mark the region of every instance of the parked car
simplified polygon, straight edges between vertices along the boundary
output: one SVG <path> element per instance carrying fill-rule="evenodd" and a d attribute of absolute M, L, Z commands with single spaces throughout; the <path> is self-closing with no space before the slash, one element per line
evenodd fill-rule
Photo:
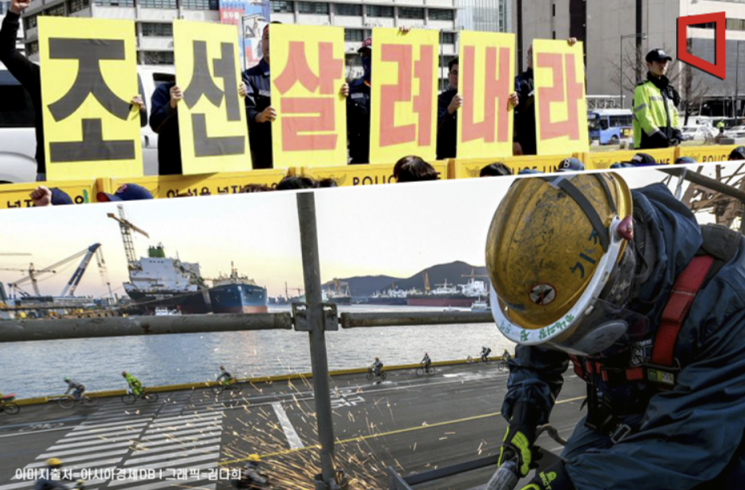
<path fill-rule="evenodd" d="M 724 132 L 725 137 L 732 138 L 745 138 L 745 126 L 736 126 L 729 129 Z"/>
<path fill-rule="evenodd" d="M 35 157 L 36 143 L 34 127 L 35 122 L 34 109 L 29 95 L 12 75 L 5 68 L 0 68 L 0 91 L 3 95 L 0 99 L 0 184 L 32 182 L 36 179 L 36 164 Z M 174 67 L 138 66 L 138 77 L 139 91 L 142 95 L 149 115 L 152 95 L 158 85 L 174 79 Z M 143 163 L 146 174 L 157 175 L 157 135 L 146 125 L 142 130 Z"/>
<path fill-rule="evenodd" d="M 682 128 L 683 141 L 698 140 L 704 141 L 708 138 L 714 138 L 718 134 L 718 130 L 709 126 L 686 126 Z"/>

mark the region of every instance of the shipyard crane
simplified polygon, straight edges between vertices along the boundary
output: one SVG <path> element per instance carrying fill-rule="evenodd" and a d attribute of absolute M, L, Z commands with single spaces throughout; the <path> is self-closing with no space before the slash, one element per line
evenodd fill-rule
<path fill-rule="evenodd" d="M 28 270 L 22 269 L 0 269 L 1 270 L 21 270 L 28 272 L 28 276 L 22 278 L 12 283 L 9 283 L 10 288 L 19 291 L 23 297 L 31 295 L 19 287 L 27 282 L 31 282 L 35 296 L 41 296 L 38 286 L 38 277 L 44 274 L 56 273 L 56 269 L 82 256 L 81 262 L 64 288 L 61 296 L 72 296 L 84 273 L 94 253 L 100 248 L 100 244 L 96 243 L 85 249 L 47 267 L 40 269 L 36 269 L 32 262 Z"/>
<path fill-rule="evenodd" d="M 745 222 L 742 218 L 745 204 L 737 198 L 719 190 L 713 190 L 695 183 L 690 182 L 683 194 L 682 189 L 682 178 L 678 185 L 678 190 L 676 197 L 680 196 L 681 201 L 688 206 L 691 211 L 696 213 L 713 215 L 716 223 L 732 228 L 739 225 L 741 232 L 745 231 Z M 740 164 L 736 166 L 711 166 L 715 174 L 711 178 L 730 187 L 734 191 L 745 191 L 745 165 Z M 702 173 L 703 167 L 698 167 L 695 172 Z M 671 178 L 667 178 L 664 183 L 669 183 Z M 686 169 L 687 172 L 693 172 L 693 169 Z"/>
<path fill-rule="evenodd" d="M 462 274 L 461 273 L 461 277 L 466 278 L 470 278 L 471 280 L 475 280 L 475 278 L 488 278 L 489 276 L 485 274 L 475 274 L 475 270 L 473 267 L 470 275 Z"/>
<path fill-rule="evenodd" d="M 137 261 L 133 241 L 133 231 L 139 233 L 149 239 L 149 234 L 136 226 L 126 219 L 123 207 L 121 204 L 117 206 L 119 214 L 119 216 L 117 216 L 112 213 L 107 213 L 108 217 L 118 222 L 120 226 L 120 230 L 128 263 L 128 268 L 131 269 L 136 268 L 135 263 Z"/>
<path fill-rule="evenodd" d="M 29 253 L 22 253 L 4 252 L 0 252 L 0 256 L 30 256 L 33 254 Z"/>

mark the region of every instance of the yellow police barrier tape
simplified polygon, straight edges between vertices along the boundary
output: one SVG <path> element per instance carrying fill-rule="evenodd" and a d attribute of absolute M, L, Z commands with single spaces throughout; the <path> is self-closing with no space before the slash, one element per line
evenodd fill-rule
<path fill-rule="evenodd" d="M 296 373 L 291 374 L 249 378 L 235 378 L 238 382 L 251 384 L 266 383 L 312 378 L 312 373 Z M 159 392 L 182 391 L 214 386 L 220 383 L 216 381 L 205 381 L 183 384 L 145 387 L 147 392 Z M 63 395 L 53 395 L 46 397 L 39 397 L 15 400 L 13 402 L 20 406 L 42 404 L 59 399 Z M 110 390 L 97 392 L 86 392 L 85 396 L 92 398 L 102 398 L 120 396 L 125 394 L 127 390 Z M 330 371 L 329 376 L 339 376 L 353 374 L 364 374 L 368 372 L 368 367 L 342 370 Z M 421 363 L 411 364 L 384 366 L 383 371 L 392 371 L 414 369 L 420 367 Z M 431 366 L 448 366 L 468 364 L 467 359 L 432 362 Z M 500 361 L 502 357 L 489 357 L 489 361 Z"/>
<path fill-rule="evenodd" d="M 677 154 L 676 158 L 683 157 L 691 157 L 695 159 L 697 163 L 706 163 L 727 161 L 730 153 L 736 148 L 742 145 L 709 145 L 711 146 L 681 147 L 677 147 Z"/>
<path fill-rule="evenodd" d="M 567 155 L 545 156 L 520 156 L 500 158 L 496 157 L 473 159 L 456 159 L 450 160 L 450 169 L 449 174 L 451 179 L 478 178 L 482 168 L 490 164 L 497 163 L 502 163 L 511 169 L 516 174 L 521 170 L 528 168 L 537 170 L 546 173 L 555 172 L 560 163 L 565 159 L 575 156 L 582 161 L 583 154 L 565 154 Z"/>
<path fill-rule="evenodd" d="M 139 185 L 149 190 L 156 199 L 163 198 L 227 194 L 236 194 L 241 192 L 242 188 L 250 184 L 266 185 L 274 188 L 284 177 L 295 172 L 288 169 L 273 169 L 236 172 L 230 172 L 196 175 L 180 175 L 156 176 L 128 179 L 111 179 L 110 188 L 113 193 L 122 185 L 130 183 Z"/>
<path fill-rule="evenodd" d="M 330 178 L 335 180 L 339 186 L 351 186 L 396 183 L 393 174 L 394 164 L 368 164 L 366 165 L 353 165 L 330 167 L 303 167 L 301 170 L 302 175 L 316 179 L 321 179 Z M 431 163 L 441 180 L 448 179 L 448 161 L 436 161 Z"/>
<path fill-rule="evenodd" d="M 95 180 L 74 180 L 56 183 L 52 182 L 26 183 L 0 185 L 0 209 L 19 208 L 33 207 L 33 203 L 30 197 L 31 192 L 41 184 L 50 188 L 58 188 L 68 194 L 75 204 L 80 204 L 92 202 L 96 202 L 96 196 L 99 189 Z"/>
<path fill-rule="evenodd" d="M 668 148 L 666 149 L 634 150 L 606 152 L 590 152 L 584 153 L 581 159 L 588 170 L 599 169 L 608 169 L 613 163 L 630 162 L 633 156 L 639 153 L 646 153 L 653 157 L 658 164 L 674 164 L 677 154 L 677 148 Z"/>

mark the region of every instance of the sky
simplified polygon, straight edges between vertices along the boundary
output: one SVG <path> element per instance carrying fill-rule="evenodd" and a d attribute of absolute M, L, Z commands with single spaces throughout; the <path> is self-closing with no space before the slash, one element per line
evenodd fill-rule
<path fill-rule="evenodd" d="M 431 265 L 461 260 L 475 266 L 484 265 L 484 247 L 487 231 L 494 212 L 513 179 L 505 177 L 391 185 L 365 186 L 317 190 L 315 194 L 322 281 L 359 275 L 385 275 L 408 277 Z M 286 281 L 292 296 L 303 283 L 296 192 L 275 192 L 130 202 L 123 204 L 127 219 L 149 234 L 149 238 L 135 234 L 134 243 L 138 257 L 147 255 L 147 246 L 163 243 L 168 257 L 178 256 L 183 262 L 200 262 L 203 278 L 215 278 L 221 273 L 229 273 L 231 260 L 239 270 L 267 288 L 270 296 L 283 295 Z M 115 202 L 83 205 L 5 210 L 0 212 L 1 253 L 26 252 L 33 256 L 0 256 L 0 268 L 26 268 L 31 260 L 37 269 L 48 266 L 97 243 L 101 244 L 113 292 L 123 296 L 122 283 L 128 280 L 125 255 L 118 224 L 105 215 L 118 212 Z M 80 261 L 76 260 L 39 283 L 42 294 L 59 295 Z M 107 293 L 94 258 L 75 294 L 101 296 Z M 632 188 L 663 180 L 665 175 L 650 168 L 624 170 L 620 172 Z M 28 274 L 0 270 L 0 281 L 7 284 Z M 701 222 L 711 221 L 703 215 Z"/>

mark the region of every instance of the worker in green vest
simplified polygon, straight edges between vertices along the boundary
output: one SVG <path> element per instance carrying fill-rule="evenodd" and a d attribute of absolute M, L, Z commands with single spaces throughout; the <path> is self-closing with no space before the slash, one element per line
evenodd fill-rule
<path fill-rule="evenodd" d="M 665 75 L 671 58 L 663 49 L 654 49 L 647 54 L 646 59 L 649 72 L 646 80 L 637 85 L 634 92 L 634 105 L 633 138 L 636 149 L 642 149 L 665 148 L 678 145 L 682 139 L 679 116 L 677 106 L 680 100 L 680 96 Z"/>
<path fill-rule="evenodd" d="M 716 126 L 719 131 L 719 135 L 723 135 L 725 127 L 725 125 L 724 121 L 720 120 L 717 124 L 717 126 Z"/>

